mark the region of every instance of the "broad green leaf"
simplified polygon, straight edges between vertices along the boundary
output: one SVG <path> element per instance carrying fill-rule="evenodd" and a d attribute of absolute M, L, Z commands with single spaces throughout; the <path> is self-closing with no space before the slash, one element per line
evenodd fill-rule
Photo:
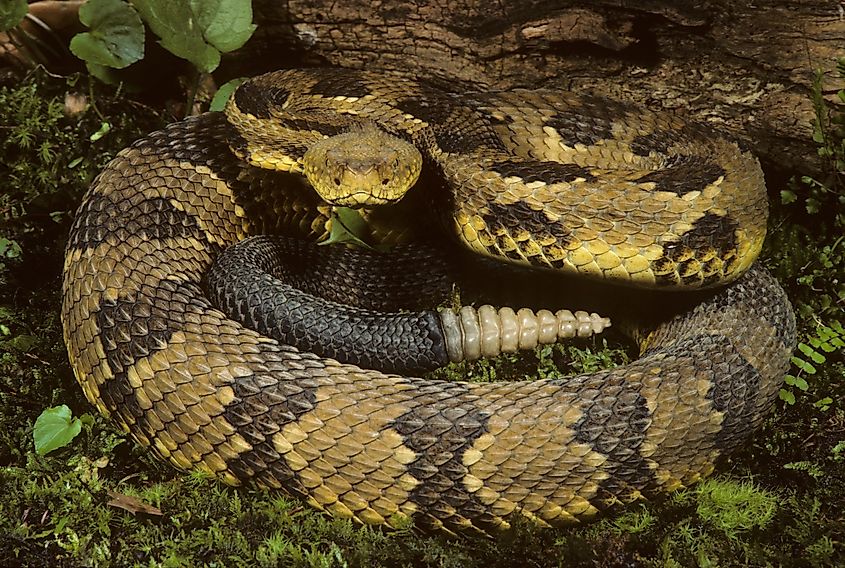
<path fill-rule="evenodd" d="M 228 100 L 237 87 L 247 79 L 243 77 L 240 77 L 229 81 L 220 86 L 213 98 L 210 104 L 209 111 L 223 111 Z"/>
<path fill-rule="evenodd" d="M 189 0 L 193 13 L 195 14 L 205 40 L 223 53 L 229 52 L 242 47 L 251 36 L 256 27 L 252 22 L 252 11 L 251 0 Z"/>
<path fill-rule="evenodd" d="M 112 68 L 121 69 L 141 59 L 144 54 L 144 28 L 138 13 L 128 4 L 121 0 L 89 0 L 79 8 L 79 20 L 88 27 L 91 31 L 75 35 L 70 42 L 70 50 L 78 57 L 88 63 Z"/>
<path fill-rule="evenodd" d="M 45 409 L 36 420 L 33 432 L 36 452 L 40 455 L 44 455 L 54 450 L 65 446 L 80 433 L 82 425 L 80 418 L 72 418 L 71 411 L 67 405 Z"/>
<path fill-rule="evenodd" d="M 28 11 L 28 5 L 27 0 L 0 0 L 0 31 L 6 31 L 11 29 L 18 25 L 24 18 Z"/>
<path fill-rule="evenodd" d="M 214 47 L 205 42 L 201 27 L 191 7 L 189 0 L 133 0 L 134 5 L 150 28 L 160 39 L 159 43 L 170 52 L 191 62 L 202 72 L 210 72 L 218 67 L 220 60 L 220 52 Z"/>
<path fill-rule="evenodd" d="M 90 74 L 107 84 L 114 85 L 118 84 L 120 81 L 116 72 L 114 69 L 108 66 L 96 64 L 90 61 L 86 61 L 86 66 Z"/>
<path fill-rule="evenodd" d="M 366 222 L 361 216 L 359 212 L 354 209 L 343 207 L 336 207 L 332 209 L 331 226 L 328 238 L 326 240 L 319 243 L 320 245 L 339 244 L 351 244 L 363 248 L 370 249 L 374 248 L 364 241 L 368 230 Z"/>

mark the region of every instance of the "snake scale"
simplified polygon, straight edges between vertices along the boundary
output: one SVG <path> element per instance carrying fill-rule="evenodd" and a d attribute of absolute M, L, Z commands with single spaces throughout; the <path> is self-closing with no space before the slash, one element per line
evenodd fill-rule
<path fill-rule="evenodd" d="M 231 484 L 251 483 L 296 494 L 322 510 L 365 523 L 395 525 L 413 517 L 421 525 L 452 531 L 475 530 L 491 533 L 508 526 L 515 514 L 549 526 L 587 518 L 608 507 L 685 486 L 712 472 L 716 459 L 739 446 L 759 424 L 775 398 L 795 342 L 794 318 L 784 293 L 772 277 L 754 261 L 763 243 L 767 214 L 765 188 L 757 160 L 736 144 L 676 117 L 604 100 L 545 90 L 462 93 L 389 74 L 323 69 L 277 71 L 243 83 L 224 113 L 209 113 L 177 122 L 121 151 L 92 184 L 76 215 L 65 257 L 62 318 L 71 364 L 88 399 L 140 442 L 177 466 L 211 472 Z M 557 380 L 463 383 L 393 375 L 337 362 L 273 340 L 232 320 L 211 305 L 200 284 L 222 250 L 254 233 L 288 233 L 313 238 L 323 233 L 328 207 L 304 187 L 284 189 L 310 172 L 302 157 L 320 141 L 360 131 L 384 132 L 419 148 L 421 170 L 447 188 L 443 222 L 469 250 L 515 263 L 664 289 L 713 288 L 698 305 L 640 333 L 641 358 L 614 369 Z"/>

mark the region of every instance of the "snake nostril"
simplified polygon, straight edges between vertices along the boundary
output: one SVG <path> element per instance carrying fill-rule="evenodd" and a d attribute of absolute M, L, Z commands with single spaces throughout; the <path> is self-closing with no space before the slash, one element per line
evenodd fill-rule
<path fill-rule="evenodd" d="M 340 186 L 341 183 L 339 178 L 335 177 L 333 181 L 335 185 Z"/>
<path fill-rule="evenodd" d="M 389 181 L 389 179 L 385 178 L 384 180 L 383 178 L 381 182 L 383 186 L 384 186 L 388 185 Z"/>

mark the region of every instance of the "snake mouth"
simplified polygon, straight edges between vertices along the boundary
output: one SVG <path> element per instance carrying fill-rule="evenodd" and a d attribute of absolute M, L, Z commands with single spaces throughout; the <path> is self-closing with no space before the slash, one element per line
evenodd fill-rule
<path fill-rule="evenodd" d="M 390 205 L 397 203 L 404 196 L 389 197 L 377 196 L 366 190 L 361 190 L 338 196 L 334 196 L 330 199 L 325 199 L 330 205 L 355 208 Z"/>

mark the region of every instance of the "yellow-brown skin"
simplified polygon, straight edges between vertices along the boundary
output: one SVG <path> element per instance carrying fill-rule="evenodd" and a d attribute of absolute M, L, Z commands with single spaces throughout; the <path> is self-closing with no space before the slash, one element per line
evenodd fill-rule
<path fill-rule="evenodd" d="M 496 531 L 515 514 L 553 525 L 588 517 L 607 505 L 685 486 L 710 473 L 717 457 L 739 445 L 759 423 L 776 395 L 794 344 L 794 320 L 782 290 L 761 268 L 751 266 L 765 235 L 766 193 L 757 161 L 734 144 L 668 116 L 546 91 L 452 95 L 406 79 L 352 71 L 292 70 L 263 75 L 243 85 L 223 115 L 212 113 L 176 124 L 123 150 L 92 185 L 78 214 L 65 256 L 63 322 L 71 363 L 88 399 L 143 443 L 179 467 L 211 471 L 229 483 L 251 482 L 301 495 L 316 507 L 363 522 L 393 524 L 407 517 L 448 530 Z M 284 193 L 271 170 L 303 173 L 303 156 L 319 141 L 354 129 L 365 123 L 415 144 L 430 167 L 438 167 L 455 200 L 450 222 L 469 249 L 512 261 L 645 285 L 701 287 L 736 279 L 737 283 L 647 333 L 641 358 L 628 366 L 562 381 L 521 381 L 485 384 L 449 383 L 386 375 L 303 353 L 240 326 L 209 305 L 198 284 L 219 250 L 251 234 L 276 230 L 315 236 L 323 231 L 326 208 L 311 196 Z"/>

